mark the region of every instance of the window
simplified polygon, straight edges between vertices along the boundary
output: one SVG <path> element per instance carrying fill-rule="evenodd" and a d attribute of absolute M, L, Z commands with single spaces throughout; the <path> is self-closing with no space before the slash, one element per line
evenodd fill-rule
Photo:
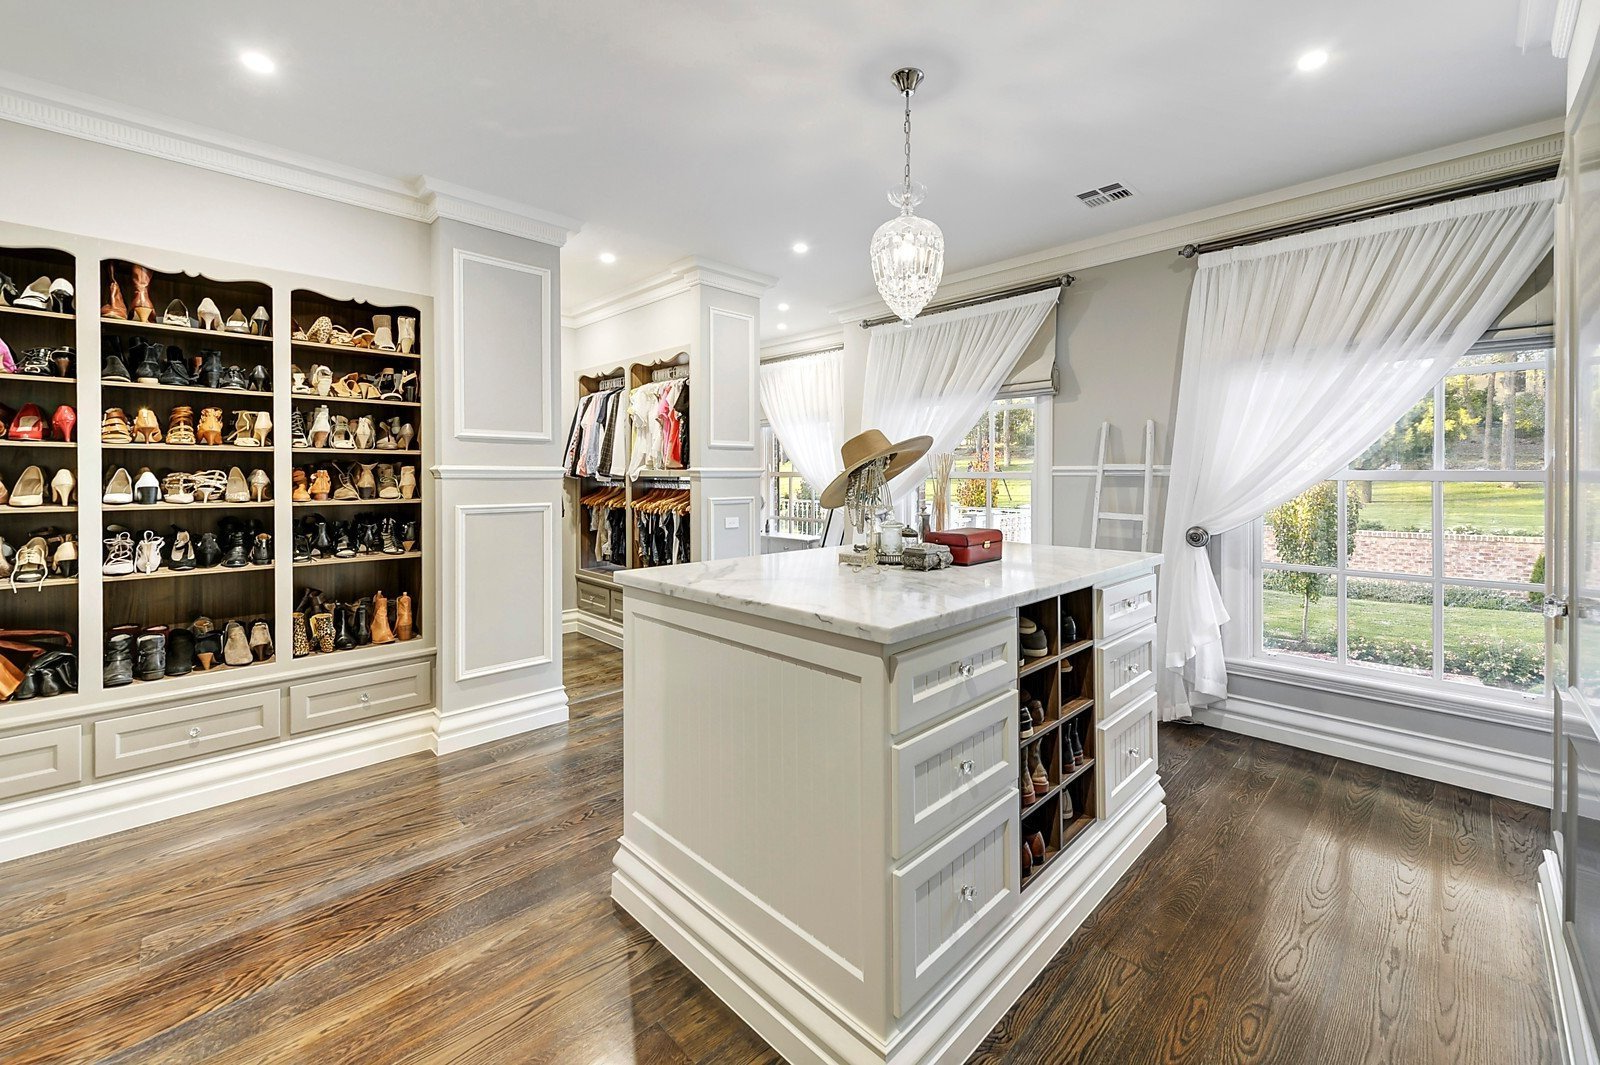
<path fill-rule="evenodd" d="M 1000 528 L 1006 540 L 1029 542 L 1046 539 L 1042 529 L 1036 528 L 1034 501 L 1049 470 L 1036 464 L 1036 455 L 1049 453 L 1039 445 L 1040 421 L 1048 422 L 1049 405 L 1041 405 L 1047 417 L 1040 419 L 1041 401 L 1036 397 L 996 399 L 954 450 L 954 463 L 951 476 L 949 522 L 952 527 Z M 924 483 L 921 504 L 934 499 L 934 482 L 931 477 Z"/>
<path fill-rule="evenodd" d="M 795 470 L 772 429 L 763 425 L 762 432 L 767 487 L 765 533 L 817 537 L 823 534 L 825 513 L 818 502 L 819 490 L 811 485 Z"/>
<path fill-rule="evenodd" d="M 1545 451 L 1548 345 L 1482 350 L 1482 344 L 1347 469 L 1266 515 L 1262 523 L 1259 652 L 1535 695 L 1546 691 L 1546 628 L 1539 605 L 1545 591 L 1547 465 Z"/>

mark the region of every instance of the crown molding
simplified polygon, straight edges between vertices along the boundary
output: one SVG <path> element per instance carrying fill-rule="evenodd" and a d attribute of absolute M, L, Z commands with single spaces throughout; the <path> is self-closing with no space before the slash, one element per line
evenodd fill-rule
<path fill-rule="evenodd" d="M 939 300 L 957 299 L 995 289 L 1097 266 L 1237 234 L 1298 222 L 1343 210 L 1357 208 L 1560 161 L 1563 145 L 1562 120 L 1558 118 L 1462 143 L 1134 227 L 946 275 L 940 287 Z M 872 298 L 828 309 L 840 324 L 849 324 L 888 313 L 881 299 Z"/>
<path fill-rule="evenodd" d="M 665 271 L 614 293 L 582 305 L 562 317 L 563 328 L 581 328 L 671 297 L 692 291 L 698 287 L 709 287 L 758 298 L 776 284 L 777 278 L 697 256 L 691 256 L 670 264 Z"/>
<path fill-rule="evenodd" d="M 558 246 L 580 227 L 578 221 L 427 177 L 415 183 L 246 140 L 227 133 L 12 74 L 0 72 L 0 121 L 7 121 L 423 223 L 443 217 Z"/>
<path fill-rule="evenodd" d="M 1577 23 L 1581 0 L 1557 0 L 1553 17 L 1551 37 L 1551 49 L 1554 57 L 1565 60 L 1569 54 Z"/>
<path fill-rule="evenodd" d="M 423 220 L 430 223 L 439 218 L 454 220 L 560 247 L 582 228 L 581 221 L 551 212 L 543 211 L 502 198 L 424 176 L 414 187 L 414 194 L 423 204 Z"/>

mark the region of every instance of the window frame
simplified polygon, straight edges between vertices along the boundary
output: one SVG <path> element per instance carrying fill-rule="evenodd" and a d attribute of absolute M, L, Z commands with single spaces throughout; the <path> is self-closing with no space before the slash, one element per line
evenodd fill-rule
<path fill-rule="evenodd" d="M 1030 483 L 1029 518 L 1030 544 L 1052 544 L 1052 523 L 1053 513 L 1051 489 L 1053 479 L 1052 456 L 1053 394 L 998 396 L 986 407 L 982 416 L 988 419 L 988 439 L 993 440 L 997 430 L 998 404 L 1023 401 L 1032 405 L 1034 417 L 1034 463 L 1027 476 L 1023 477 L 1014 471 L 976 470 L 952 470 L 951 480 L 981 480 L 985 482 L 984 521 L 993 528 L 995 482 L 1026 480 Z M 918 510 L 927 502 L 926 492 L 931 473 L 918 487 Z"/>
<path fill-rule="evenodd" d="M 1430 391 L 1436 413 L 1442 411 L 1446 381 L 1467 374 L 1524 370 L 1545 372 L 1545 416 L 1544 464 L 1538 469 L 1445 469 L 1445 418 L 1435 416 L 1432 460 L 1427 470 L 1342 470 L 1327 479 L 1337 484 L 1338 528 L 1345 529 L 1349 483 L 1410 481 L 1438 485 L 1432 492 L 1433 564 L 1429 575 L 1351 568 L 1347 538 L 1340 536 L 1337 566 L 1325 567 L 1267 562 L 1263 556 L 1264 517 L 1219 538 L 1214 561 L 1219 564 L 1225 605 L 1235 622 L 1224 629 L 1224 652 L 1229 672 L 1427 709 L 1500 719 L 1511 723 L 1548 722 L 1553 709 L 1551 675 L 1553 659 L 1549 622 L 1545 626 L 1545 691 L 1533 694 L 1444 678 L 1445 587 L 1470 587 L 1501 591 L 1549 593 L 1550 573 L 1543 585 L 1448 576 L 1445 567 L 1445 486 L 1454 483 L 1524 483 L 1541 485 L 1544 494 L 1544 556 L 1549 560 L 1552 523 L 1550 376 L 1554 359 L 1553 341 L 1545 336 L 1476 344 L 1466 358 L 1503 355 L 1502 359 L 1455 366 Z M 1429 588 L 1432 595 L 1432 670 L 1424 675 L 1348 659 L 1347 580 L 1397 580 Z M 1273 571 L 1319 572 L 1335 580 L 1337 655 L 1331 661 L 1272 651 L 1265 647 L 1263 577 Z M 1516 362 L 1513 354 L 1543 348 L 1547 353 L 1543 359 Z"/>
<path fill-rule="evenodd" d="M 809 488 L 814 497 L 820 496 L 823 487 L 813 486 L 792 466 L 787 472 L 781 469 L 781 459 L 785 457 L 781 443 L 769 423 L 763 421 L 760 425 L 761 454 L 763 463 L 763 502 L 762 535 L 821 541 L 826 529 L 826 510 L 817 520 L 818 527 L 814 533 L 780 529 L 777 524 L 784 521 L 794 522 L 793 518 L 785 518 L 780 515 L 780 504 L 783 497 L 782 485 L 787 481 Z"/>

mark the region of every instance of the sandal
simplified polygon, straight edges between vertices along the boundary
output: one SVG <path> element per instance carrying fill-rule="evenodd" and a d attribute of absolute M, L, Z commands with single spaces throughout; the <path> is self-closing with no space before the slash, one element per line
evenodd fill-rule
<path fill-rule="evenodd" d="M 321 449 L 329 446 L 329 441 L 332 431 L 329 410 L 326 405 L 320 405 L 313 410 L 309 434 L 311 448 Z"/>
<path fill-rule="evenodd" d="M 161 443 L 163 438 L 159 424 L 152 410 L 147 407 L 139 407 L 136 412 L 131 431 L 132 440 L 137 443 L 154 444 Z"/>
<path fill-rule="evenodd" d="M 306 431 L 303 413 L 298 407 L 291 411 L 291 443 L 293 448 L 304 448 L 310 446 Z"/>
<path fill-rule="evenodd" d="M 331 326 L 331 330 L 329 338 L 327 342 L 339 346 L 353 346 L 353 339 L 351 334 L 347 328 L 339 325 Z"/>
<path fill-rule="evenodd" d="M 215 446 L 222 444 L 222 409 L 215 407 L 207 407 L 202 410 L 198 425 L 195 430 L 196 439 L 199 444 Z"/>
<path fill-rule="evenodd" d="M 347 470 L 335 465 L 333 469 L 339 483 L 333 494 L 333 499 L 337 501 L 355 501 L 362 498 L 359 491 Z"/>
<path fill-rule="evenodd" d="M 104 539 L 105 554 L 102 569 L 103 576 L 121 576 L 133 573 L 134 567 L 134 543 L 131 532 L 122 529 Z"/>
<path fill-rule="evenodd" d="M 254 422 L 255 416 L 252 412 L 244 411 L 237 411 L 236 416 L 236 427 L 233 433 L 228 438 L 230 444 L 238 446 L 259 446 L 259 442 L 256 438 L 256 434 Z"/>
<path fill-rule="evenodd" d="M 162 481 L 163 498 L 165 502 L 175 504 L 188 504 L 194 502 L 196 482 L 194 475 L 181 472 L 174 472 L 166 475 Z"/>
<path fill-rule="evenodd" d="M 357 422 L 354 431 L 355 444 L 358 449 L 365 450 L 373 449 L 375 434 L 372 416 L 361 416 Z"/>
<path fill-rule="evenodd" d="M 393 466 L 386 463 L 376 465 L 377 499 L 393 500 L 402 498 L 402 491 Z"/>
<path fill-rule="evenodd" d="M 392 323 L 392 316 L 386 315 L 375 315 L 373 319 L 374 334 L 373 348 L 384 351 L 396 351 L 396 346 L 393 338 Z"/>
<path fill-rule="evenodd" d="M 291 319 L 291 340 L 295 342 L 305 342 L 307 339 L 306 331 L 300 326 L 296 320 Z"/>
<path fill-rule="evenodd" d="M 372 332 L 364 328 L 358 328 L 351 335 L 351 344 L 356 347 L 365 349 L 373 347 L 375 338 Z"/>
<path fill-rule="evenodd" d="M 192 476 L 194 492 L 198 495 L 201 502 L 209 503 L 224 495 L 228 480 L 227 474 L 221 469 L 199 471 Z"/>
<path fill-rule="evenodd" d="M 169 444 L 180 445 L 192 445 L 196 444 L 192 407 L 180 406 L 172 409 L 170 413 L 166 439 Z"/>
<path fill-rule="evenodd" d="M 333 387 L 333 376 L 330 367 L 319 365 L 313 365 L 309 374 L 311 387 L 311 391 L 316 395 L 325 397 L 329 395 Z"/>
<path fill-rule="evenodd" d="M 307 502 L 311 501 L 309 490 L 309 479 L 306 472 L 303 468 L 295 467 L 292 472 L 292 491 L 291 500 L 296 503 Z"/>
<path fill-rule="evenodd" d="M 355 449 L 356 445 L 355 439 L 349 424 L 348 418 L 342 415 L 335 415 L 333 421 L 333 427 L 331 435 L 331 446 L 336 449 Z"/>
<path fill-rule="evenodd" d="M 291 394 L 308 394 L 312 393 L 312 388 L 307 382 L 307 375 L 295 365 L 291 365 Z"/>
<path fill-rule="evenodd" d="M 239 467 L 232 467 L 227 474 L 226 486 L 224 498 L 228 502 L 249 502 L 251 494 L 249 484 L 242 471 Z"/>
<path fill-rule="evenodd" d="M 131 443 L 132 437 L 128 420 L 124 411 L 119 408 L 109 408 L 104 412 L 101 431 L 101 439 L 103 444 L 121 445 Z"/>
<path fill-rule="evenodd" d="M 361 398 L 360 386 L 361 380 L 359 372 L 352 372 L 336 380 L 331 387 L 336 396 L 346 398 Z"/>

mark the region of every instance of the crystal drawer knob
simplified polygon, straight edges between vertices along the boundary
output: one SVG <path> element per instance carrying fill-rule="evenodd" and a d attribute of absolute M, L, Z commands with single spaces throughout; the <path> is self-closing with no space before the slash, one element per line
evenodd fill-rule
<path fill-rule="evenodd" d="M 971 902 L 975 900 L 976 895 L 976 891 L 974 887 L 969 885 L 963 885 L 959 890 L 960 898 L 965 902 Z"/>
<path fill-rule="evenodd" d="M 961 761 L 958 766 L 958 771 L 960 775 L 967 776 L 971 775 L 975 769 L 975 765 L 974 761 L 970 759 L 966 759 Z"/>
<path fill-rule="evenodd" d="M 971 678 L 974 674 L 974 668 L 970 663 L 962 662 L 957 665 L 957 672 L 964 678 Z"/>
<path fill-rule="evenodd" d="M 370 695 L 364 691 L 360 697 L 360 701 L 364 706 L 370 704 Z"/>
<path fill-rule="evenodd" d="M 1140 749 L 1137 747 L 1130 747 L 1128 753 L 1132 756 L 1136 758 L 1140 756 Z"/>
<path fill-rule="evenodd" d="M 1131 609 L 1136 605 L 1136 601 L 1132 599 L 1124 599 L 1121 604 L 1124 609 Z"/>
<path fill-rule="evenodd" d="M 201 728 L 198 726 L 193 726 L 188 731 L 188 736 L 191 738 L 199 738 L 201 735 Z"/>

